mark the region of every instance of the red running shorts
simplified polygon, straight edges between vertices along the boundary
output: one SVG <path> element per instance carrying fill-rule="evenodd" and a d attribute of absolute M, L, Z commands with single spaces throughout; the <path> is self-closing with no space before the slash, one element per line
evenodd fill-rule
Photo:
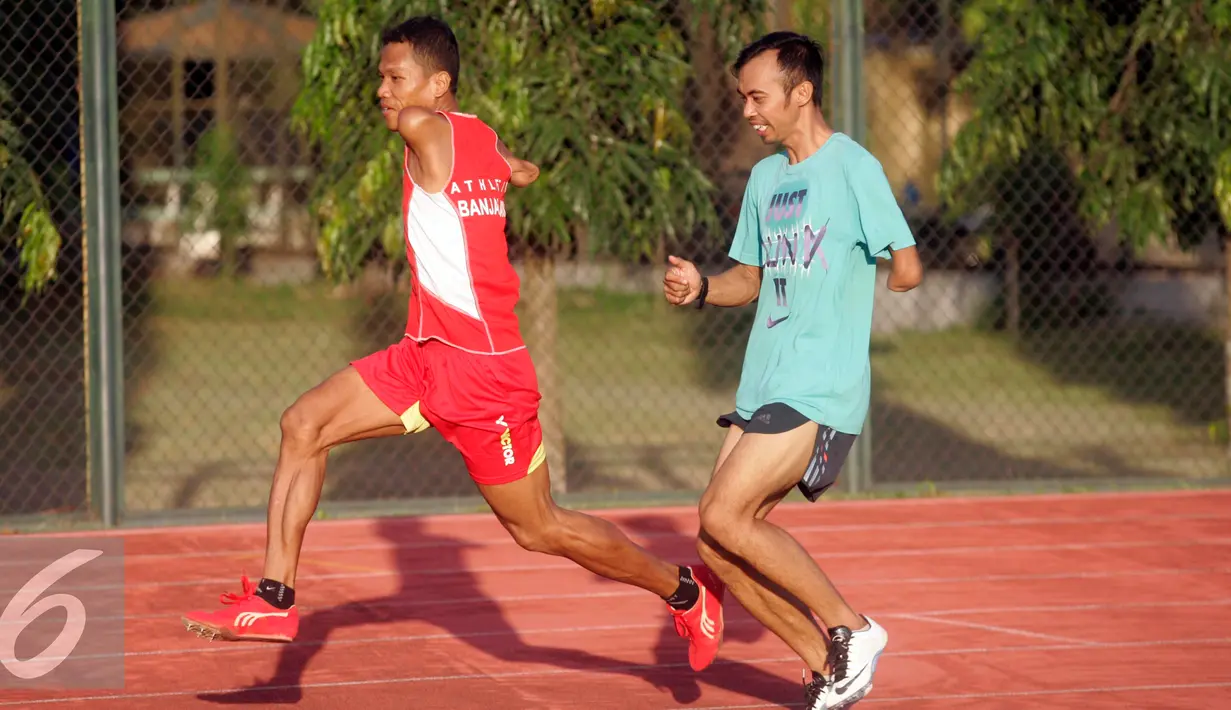
<path fill-rule="evenodd" d="M 497 485 L 520 480 L 546 460 L 537 408 L 541 397 L 531 357 L 525 348 L 507 354 L 483 355 L 464 351 L 435 340 L 419 342 L 407 337 L 395 344 L 351 363 L 373 393 L 401 419 L 408 433 L 417 433 L 433 427 L 460 452 L 474 481 L 482 485 Z"/>

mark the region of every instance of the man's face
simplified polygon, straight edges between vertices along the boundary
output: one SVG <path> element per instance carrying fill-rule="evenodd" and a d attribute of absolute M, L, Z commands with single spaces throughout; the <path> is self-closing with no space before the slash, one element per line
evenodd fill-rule
<path fill-rule="evenodd" d="M 790 93 L 785 90 L 783 78 L 777 62 L 777 50 L 761 53 L 751 60 L 739 71 L 738 90 L 743 102 L 743 114 L 765 144 L 778 142 L 793 132 L 802 111 L 796 95 L 800 88 Z"/>
<path fill-rule="evenodd" d="M 388 128 L 393 131 L 398 130 L 398 114 L 404 108 L 412 106 L 432 108 L 436 105 L 436 85 L 439 79 L 415 59 L 408 43 L 392 43 L 384 46 L 380 53 L 379 71 L 381 82 L 378 89 L 381 111 Z"/>

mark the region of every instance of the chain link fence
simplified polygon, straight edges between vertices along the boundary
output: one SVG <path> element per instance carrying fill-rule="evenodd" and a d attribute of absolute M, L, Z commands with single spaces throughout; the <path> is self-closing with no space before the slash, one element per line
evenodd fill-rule
<path fill-rule="evenodd" d="M 14 3 L 5 5 L 0 24 L 6 39 L 0 46 L 0 347 L 0 517 L 35 511 L 73 511 L 85 508 L 87 500 L 87 451 L 84 376 L 81 220 L 77 74 L 78 66 L 76 9 L 72 3 Z M 58 227 L 62 246 L 58 264 L 60 278 L 39 297 L 23 298 L 21 261 L 15 238 L 24 225 L 21 217 L 32 203 L 45 210 Z"/>
<path fill-rule="evenodd" d="M 766 26 L 793 27 L 819 37 L 841 61 L 863 79 L 858 93 L 825 88 L 831 121 L 863 142 L 880 159 L 918 238 L 928 272 L 923 287 L 903 296 L 880 287 L 872 348 L 874 391 L 865 452 L 857 464 L 875 489 L 902 492 L 953 482 L 1013 485 L 1202 481 L 1227 477 L 1222 226 L 1179 219 L 1167 237 L 1130 249 L 1113 224 L 1093 230 L 1081 211 L 1083 186 L 1059 150 L 1026 152 L 984 196 L 945 180 L 962 133 L 979 122 L 980 106 L 960 84 L 985 52 L 972 18 L 996 3 L 955 0 L 694 2 L 562 3 L 542 47 L 520 45 L 488 2 L 459 3 L 451 16 L 463 45 L 462 106 L 486 117 L 519 150 L 534 143 L 525 121 L 553 122 L 563 132 L 587 125 L 617 148 L 599 156 L 612 180 L 587 182 L 568 240 L 548 239 L 551 259 L 519 233 L 509 243 L 523 278 L 522 321 L 544 388 L 544 420 L 558 490 L 593 500 L 693 493 L 705 485 L 722 436 L 714 418 L 731 407 L 753 309 L 672 310 L 661 299 L 661 266 L 670 252 L 722 269 L 749 169 L 769 151 L 743 124 L 728 67 L 738 46 Z M 125 515 L 261 510 L 278 453 L 280 414 L 303 392 L 355 358 L 388 345 L 402 335 L 409 284 L 397 230 L 397 158 L 375 129 L 374 35 L 330 59 L 325 32 L 346 32 L 335 19 L 349 12 L 357 27 L 377 27 L 438 2 L 326 2 L 327 25 L 308 0 L 124 0 L 116 2 L 123 277 L 124 466 L 120 498 Z M 89 512 L 83 302 L 77 17 L 71 4 L 26 3 L 0 20 L 6 35 L 0 82 L 8 90 L 0 156 L 19 155 L 38 177 L 62 239 L 57 280 L 23 301 L 15 223 L 5 202 L 3 310 L 0 324 L 0 517 Z M 475 493 L 458 454 L 432 430 L 423 434 L 345 445 L 331 454 L 325 505 L 440 503 Z M 578 49 L 572 85 L 554 95 L 593 105 L 519 104 L 535 82 L 553 78 L 547 59 Z M 333 75 L 340 105 L 315 106 L 326 74 L 305 78 L 306 68 L 346 60 L 356 69 Z M 303 129 L 323 112 L 329 118 L 326 142 Z M 862 14 L 863 37 L 850 34 L 847 19 Z M 341 269 L 354 278 L 339 284 L 322 273 Z M 619 42 L 656 48 L 643 58 Z M 697 218 L 661 221 L 662 209 Z M 621 163 L 654 167 L 622 175 Z M 657 179 L 674 179 L 664 199 Z M 858 97 L 857 111 L 837 96 Z"/>
<path fill-rule="evenodd" d="M 1075 487 L 1093 481 L 1218 478 L 1227 476 L 1224 244 L 1231 213 L 1220 221 L 1210 181 L 1218 155 L 1192 149 L 1178 171 L 1161 156 L 1184 148 L 1183 132 L 1194 142 L 1218 135 L 1216 114 L 1185 103 L 1185 80 L 1167 61 L 1201 45 L 1210 50 L 1220 41 L 1215 34 L 1182 47 L 1155 36 L 1174 8 L 1167 3 L 1135 3 L 1135 9 L 1096 3 L 1047 8 L 980 0 L 867 1 L 864 67 L 866 144 L 880 159 L 920 242 L 928 273 L 925 286 L 905 297 L 889 294 L 878 302 L 878 335 L 873 345 L 875 404 L 872 420 L 875 480 L 880 484 L 985 479 L 1001 482 L 1070 481 Z M 1151 205 L 1141 202 L 1138 188 L 1160 177 L 1175 192 Z M 1117 171 L 1092 174 L 1106 155 L 1118 155 Z M 1195 33 L 1216 20 L 1212 16 L 1184 28 Z M 1099 44 L 1106 46 L 1082 56 L 1071 48 Z M 1194 4 L 1181 13 L 1199 19 L 1203 10 Z M 1103 182 L 1124 183 L 1119 193 L 1107 192 Z M 1038 39 L 1033 45 L 1019 41 L 1026 33 Z M 1136 46 L 1133 33 L 1151 38 Z M 1137 108 L 1119 101 L 1130 94 Z"/>

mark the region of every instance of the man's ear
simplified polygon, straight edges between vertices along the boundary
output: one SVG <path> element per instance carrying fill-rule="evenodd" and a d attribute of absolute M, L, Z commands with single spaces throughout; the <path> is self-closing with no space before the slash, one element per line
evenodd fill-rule
<path fill-rule="evenodd" d="M 445 71 L 440 71 L 433 74 L 431 79 L 434 97 L 439 98 L 450 92 L 452 82 L 449 73 Z"/>
<path fill-rule="evenodd" d="M 811 81 L 805 80 L 795 87 L 791 93 L 792 99 L 795 104 L 800 107 L 806 106 L 812 102 L 814 92 L 814 88 Z"/>

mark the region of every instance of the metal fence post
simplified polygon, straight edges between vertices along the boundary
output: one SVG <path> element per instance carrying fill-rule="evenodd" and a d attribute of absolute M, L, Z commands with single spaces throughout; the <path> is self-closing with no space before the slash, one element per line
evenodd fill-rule
<path fill-rule="evenodd" d="M 835 102 L 834 111 L 837 121 L 837 128 L 864 146 L 866 138 L 863 88 L 863 62 L 864 38 L 863 0 L 831 0 L 833 44 L 837 51 L 831 62 L 832 81 Z M 847 463 L 842 488 L 848 493 L 858 493 L 870 487 L 872 482 L 871 418 L 869 414 Z"/>
<path fill-rule="evenodd" d="M 89 481 L 91 506 L 106 527 L 116 526 L 122 506 L 122 474 L 124 458 L 123 349 L 121 319 L 121 276 L 117 74 L 115 0 L 79 0 L 81 74 L 83 203 L 86 270 L 85 282 L 87 371 L 86 376 L 89 442 Z"/>

